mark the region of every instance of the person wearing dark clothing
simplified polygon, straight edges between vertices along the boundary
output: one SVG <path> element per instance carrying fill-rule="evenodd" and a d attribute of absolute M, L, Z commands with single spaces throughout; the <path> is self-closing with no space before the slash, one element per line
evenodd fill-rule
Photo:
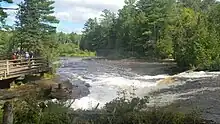
<path fill-rule="evenodd" d="M 31 63 L 32 64 L 34 64 L 34 59 L 33 61 L 34 55 L 33 51 L 31 51 L 29 55 L 30 55 Z"/>
<path fill-rule="evenodd" d="M 34 54 L 32 50 L 29 55 L 30 55 L 30 59 L 32 59 L 34 56 Z"/>

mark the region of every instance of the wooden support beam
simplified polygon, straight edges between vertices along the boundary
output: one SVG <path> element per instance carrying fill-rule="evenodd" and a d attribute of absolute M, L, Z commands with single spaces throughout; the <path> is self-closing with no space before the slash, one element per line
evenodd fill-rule
<path fill-rule="evenodd" d="M 13 124 L 13 107 L 11 103 L 7 101 L 6 103 L 5 101 L 3 108 L 2 107 L 3 111 L 3 117 L 2 124 Z"/>
<path fill-rule="evenodd" d="M 6 64 L 7 75 L 9 75 L 9 61 L 7 59 Z"/>

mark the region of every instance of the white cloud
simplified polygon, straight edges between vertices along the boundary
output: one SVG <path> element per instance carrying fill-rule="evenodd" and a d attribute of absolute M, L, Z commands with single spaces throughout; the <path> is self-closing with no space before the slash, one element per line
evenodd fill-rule
<path fill-rule="evenodd" d="M 124 0 L 55 0 L 55 5 L 54 3 L 55 9 L 55 14 L 58 19 L 67 21 L 76 22 L 84 22 L 89 18 L 99 17 L 99 16 L 104 9 L 108 9 L 114 12 L 118 12 L 116 11 L 121 8 L 124 4 Z"/>
<path fill-rule="evenodd" d="M 99 17 L 103 10 L 106 9 L 110 10 L 113 12 L 117 12 L 118 9 L 122 8 L 124 4 L 124 0 L 55 0 L 55 5 L 54 3 L 55 11 L 54 15 L 61 21 L 66 21 L 74 23 L 83 24 L 84 24 L 86 20 L 90 18 Z M 15 20 L 14 15 L 15 17 L 15 12 L 13 11 L 7 11 L 9 12 L 9 16 L 7 20 L 11 20 L 9 21 Z M 64 27 L 61 29 L 65 31 L 65 32 L 69 32 L 69 30 L 71 30 Z M 74 31 L 79 31 L 83 30 L 78 28 L 76 29 L 71 29 Z M 15 3 L 18 3 L 22 1 L 23 0 L 14 0 Z M 12 8 L 15 8 L 16 6 L 17 5 L 12 5 Z"/>
<path fill-rule="evenodd" d="M 6 20 L 9 24 L 13 24 L 13 23 L 15 20 L 15 16 L 17 11 L 15 10 L 5 10 L 3 11 L 7 12 L 8 16 Z M 18 6 L 14 4 L 9 4 L 11 5 L 7 6 L 7 8 L 11 8 L 15 9 L 19 7 Z"/>

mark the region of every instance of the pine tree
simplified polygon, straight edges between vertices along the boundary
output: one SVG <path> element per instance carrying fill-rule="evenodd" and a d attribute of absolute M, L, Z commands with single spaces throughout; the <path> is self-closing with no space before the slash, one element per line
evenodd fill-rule
<path fill-rule="evenodd" d="M 56 31 L 56 27 L 55 27 L 50 24 L 57 23 L 58 23 L 58 20 L 53 16 L 50 14 L 54 13 L 52 5 L 55 1 L 45 0 L 25 0 L 19 4 L 19 10 L 16 17 L 17 18 L 16 25 L 16 31 L 17 31 L 15 35 L 15 47 L 20 47 L 21 49 L 22 50 L 29 51 L 31 50 L 39 54 L 43 54 L 40 52 L 45 51 L 42 49 L 46 48 L 45 46 L 51 45 L 51 42 L 47 39 L 50 39 L 52 34 Z"/>

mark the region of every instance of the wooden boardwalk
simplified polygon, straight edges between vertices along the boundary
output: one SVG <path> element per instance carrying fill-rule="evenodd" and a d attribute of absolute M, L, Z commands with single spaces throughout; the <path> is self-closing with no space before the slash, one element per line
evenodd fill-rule
<path fill-rule="evenodd" d="M 19 77 L 27 75 L 36 74 L 47 72 L 48 72 L 50 68 L 49 67 L 48 61 L 42 58 L 32 58 L 34 59 L 24 60 L 26 59 L 9 60 L 0 60 L 0 81 Z"/>

